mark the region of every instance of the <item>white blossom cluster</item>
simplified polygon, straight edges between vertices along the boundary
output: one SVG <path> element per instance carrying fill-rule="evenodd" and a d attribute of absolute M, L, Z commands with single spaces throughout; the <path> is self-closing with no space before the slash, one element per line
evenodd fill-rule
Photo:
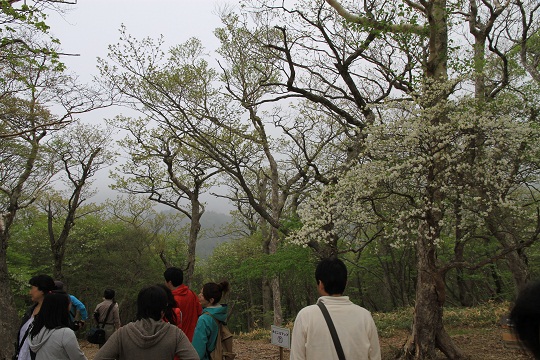
<path fill-rule="evenodd" d="M 388 120 L 370 128 L 362 161 L 341 176 L 337 184 L 325 187 L 323 191 L 310 199 L 300 210 L 303 228 L 289 237 L 290 241 L 304 245 L 314 241 L 322 243 L 338 238 L 342 250 L 357 250 L 377 236 L 389 239 L 392 246 L 402 246 L 417 242 L 419 228 L 426 229 L 424 236 L 431 241 L 431 246 L 440 247 L 447 239 L 456 240 L 457 232 L 461 234 L 460 242 L 490 236 L 495 226 L 517 226 L 515 230 L 525 236 L 534 230 L 538 193 L 537 188 L 540 172 L 539 128 L 528 120 L 526 110 L 516 99 L 502 97 L 496 104 L 483 104 L 480 109 L 473 98 L 448 103 L 444 106 L 424 112 L 417 104 L 397 109 L 383 109 Z M 439 220 L 433 225 L 421 227 L 430 216 Z"/>

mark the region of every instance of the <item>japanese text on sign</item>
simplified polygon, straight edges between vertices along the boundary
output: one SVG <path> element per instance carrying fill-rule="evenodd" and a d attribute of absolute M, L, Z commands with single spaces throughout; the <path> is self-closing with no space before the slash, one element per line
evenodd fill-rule
<path fill-rule="evenodd" d="M 279 327 L 272 325 L 271 328 L 271 343 L 278 346 L 288 349 L 290 349 L 290 330 L 286 328 Z"/>

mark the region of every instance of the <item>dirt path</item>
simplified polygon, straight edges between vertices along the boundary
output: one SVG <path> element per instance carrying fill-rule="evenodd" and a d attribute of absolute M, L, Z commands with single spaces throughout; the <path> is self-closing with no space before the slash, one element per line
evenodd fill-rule
<path fill-rule="evenodd" d="M 534 358 L 518 350 L 506 348 L 502 341 L 501 330 L 497 327 L 485 329 L 463 329 L 463 335 L 456 335 L 452 337 L 458 346 L 473 360 L 530 360 Z M 235 350 L 238 354 L 236 360 L 280 360 L 280 352 L 279 348 L 269 343 L 269 341 L 257 340 L 252 341 L 248 340 L 235 339 Z M 389 360 L 394 359 L 397 351 L 401 346 L 405 339 L 405 333 L 401 333 L 391 338 L 381 338 L 381 345 L 383 352 L 383 360 Z M 98 349 L 97 345 L 90 344 L 85 341 L 80 341 L 81 348 L 85 353 L 89 360 L 92 360 Z M 283 360 L 289 360 L 289 355 L 288 350 L 283 350 Z M 440 360 L 447 359 L 441 355 Z"/>

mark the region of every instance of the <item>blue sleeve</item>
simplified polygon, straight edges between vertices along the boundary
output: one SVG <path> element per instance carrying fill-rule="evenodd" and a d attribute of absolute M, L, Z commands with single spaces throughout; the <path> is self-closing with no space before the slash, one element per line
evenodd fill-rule
<path fill-rule="evenodd" d="M 192 344 L 201 359 L 208 359 L 207 355 L 207 350 L 208 344 L 212 336 L 211 337 L 213 330 L 212 325 L 215 321 L 208 315 L 202 314 L 198 319 L 194 333 Z"/>
<path fill-rule="evenodd" d="M 87 310 L 84 304 L 78 299 L 75 296 L 71 295 L 70 296 L 70 297 L 72 305 L 73 306 L 78 310 L 81 316 L 81 320 L 85 321 L 88 319 L 88 315 Z"/>

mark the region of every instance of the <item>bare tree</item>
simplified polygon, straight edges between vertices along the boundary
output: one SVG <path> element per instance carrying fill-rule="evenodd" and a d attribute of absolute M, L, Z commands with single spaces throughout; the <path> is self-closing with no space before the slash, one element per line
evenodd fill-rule
<path fill-rule="evenodd" d="M 0 25 L 2 30 L 0 64 L 0 137 L 1 141 L 0 168 L 1 177 L 0 194 L 0 294 L 0 301 L 4 310 L 0 315 L 0 342 L 7 344 L 11 343 L 17 322 L 12 296 L 7 265 L 7 253 L 10 229 L 14 221 L 18 210 L 32 203 L 57 170 L 43 149 L 47 137 L 73 120 L 76 114 L 89 111 L 103 105 L 97 93 L 87 87 L 80 86 L 72 76 L 63 73 L 64 67 L 58 60 L 57 45 L 40 38 L 39 34 L 47 30 L 42 20 L 40 9 L 30 5 L 21 10 L 10 7 L 5 0 L 0 10 Z M 12 351 L 11 347 L 5 346 L 0 349 L 0 358 L 9 357 Z M 49 110 L 54 107 L 55 113 Z"/>
<path fill-rule="evenodd" d="M 59 176 L 65 176 L 64 180 L 67 190 L 68 197 L 65 201 L 60 193 L 57 197 L 54 191 L 49 191 L 40 201 L 47 215 L 49 240 L 54 262 L 53 274 L 56 279 L 63 280 L 64 276 L 62 271 L 66 247 L 71 230 L 75 224 L 77 219 L 88 214 L 88 212 L 79 212 L 81 207 L 94 192 L 91 188 L 91 183 L 97 172 L 112 164 L 115 157 L 111 147 L 111 131 L 101 127 L 79 124 L 72 124 L 54 137 L 47 146 L 59 163 Z M 61 223 L 59 232 L 56 226 Z"/>
<path fill-rule="evenodd" d="M 186 143 L 185 136 L 172 134 L 159 127 L 152 129 L 150 120 L 132 119 L 118 116 L 114 122 L 117 127 L 127 130 L 130 134 L 120 144 L 130 156 L 128 162 L 119 166 L 118 172 L 113 175 L 117 180 L 114 188 L 130 194 L 146 195 L 150 200 L 167 206 L 186 216 L 190 222 L 189 236 L 187 240 L 188 252 L 185 279 L 185 283 L 189 285 L 193 276 L 195 266 L 196 244 L 201 228 L 201 219 L 205 211 L 205 207 L 200 196 L 212 185 L 215 177 L 220 171 L 200 153 L 191 149 Z M 163 252 L 161 256 L 165 266 L 173 265 Z"/>

